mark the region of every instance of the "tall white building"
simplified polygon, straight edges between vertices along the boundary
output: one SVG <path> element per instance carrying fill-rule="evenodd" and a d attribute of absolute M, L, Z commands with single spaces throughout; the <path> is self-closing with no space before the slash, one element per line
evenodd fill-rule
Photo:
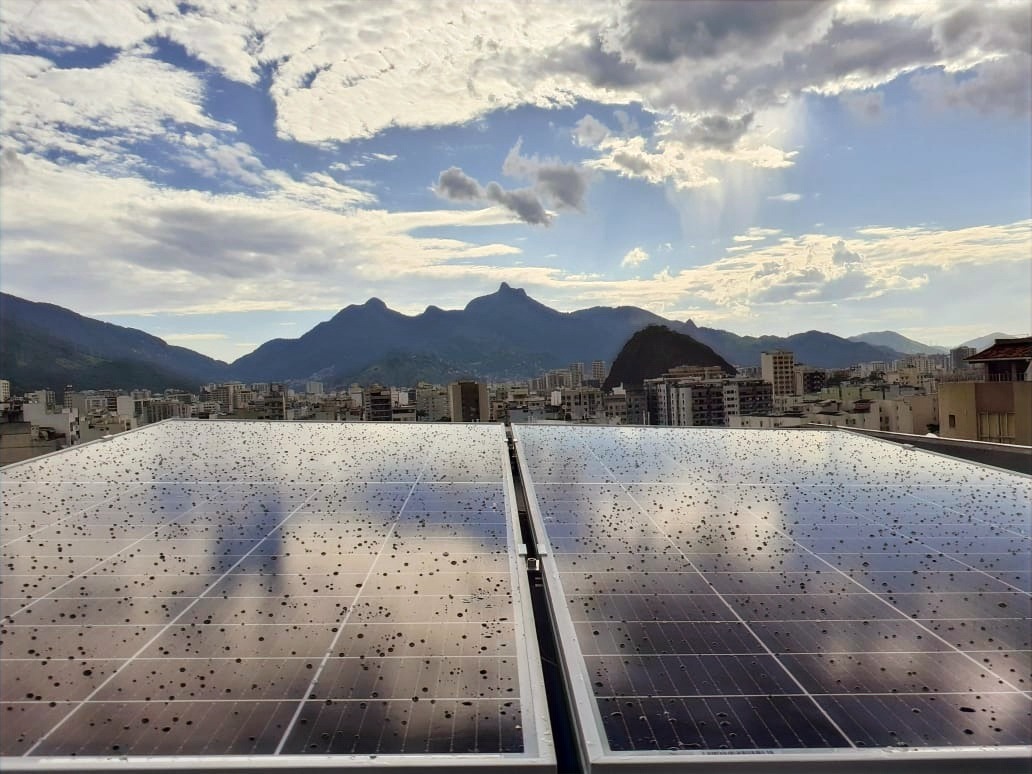
<path fill-rule="evenodd" d="M 0 402 L 7 402 L 10 398 L 10 384 L 9 380 L 4 380 L 0 379 Z"/>
<path fill-rule="evenodd" d="M 794 391 L 794 353 L 784 350 L 778 350 L 771 352 L 761 352 L 761 378 L 772 385 L 774 396 L 787 395 L 792 395 Z"/>
<path fill-rule="evenodd" d="M 592 380 L 596 381 L 600 384 L 605 381 L 606 373 L 605 361 L 601 360 L 596 360 L 592 362 L 591 368 Z"/>

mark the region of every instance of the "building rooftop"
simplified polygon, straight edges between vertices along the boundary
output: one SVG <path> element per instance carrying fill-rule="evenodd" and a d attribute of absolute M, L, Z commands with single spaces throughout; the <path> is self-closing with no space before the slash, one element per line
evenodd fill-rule
<path fill-rule="evenodd" d="M 556 770 L 555 747 L 571 746 L 591 771 L 672 771 L 714 762 L 758 772 L 818 770 L 933 771 L 963 761 L 988 770 L 1024 770 L 1032 750 L 1032 549 L 1032 478 L 844 432 L 631 427 L 523 426 L 514 428 L 515 468 L 502 426 L 486 424 L 343 424 L 172 420 L 3 468 L 0 658 L 0 769 L 15 770 L 311 770 L 343 767 Z M 528 572 L 525 553 L 541 566 Z"/>
<path fill-rule="evenodd" d="M 1032 360 L 1032 336 L 1013 339 L 996 339 L 994 345 L 964 359 L 969 362 L 984 362 L 1000 360 Z"/>

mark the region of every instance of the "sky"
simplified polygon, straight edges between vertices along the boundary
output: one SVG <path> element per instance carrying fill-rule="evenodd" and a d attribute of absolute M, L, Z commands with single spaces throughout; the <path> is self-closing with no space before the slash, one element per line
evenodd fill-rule
<path fill-rule="evenodd" d="M 823 330 L 842 335 L 891 329 L 930 344 L 951 345 L 995 330 L 1020 335 L 1032 327 L 1032 13 L 1028 0 L 966 3 L 878 0 L 731 2 L 358 2 L 262 0 L 4 0 L 0 5 L 0 290 L 148 332 L 230 362 L 271 338 L 295 338 L 343 307 L 377 297 L 404 314 L 417 314 L 430 305 L 455 309 L 507 282 L 558 310 L 635 304 L 674 319 L 751 335 Z"/>

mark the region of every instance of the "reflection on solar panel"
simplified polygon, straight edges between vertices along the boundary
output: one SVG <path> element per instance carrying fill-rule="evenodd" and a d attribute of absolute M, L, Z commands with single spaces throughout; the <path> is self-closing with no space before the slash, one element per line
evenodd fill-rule
<path fill-rule="evenodd" d="M 229 759 L 256 768 L 405 763 L 418 757 L 428 764 L 535 767 L 553 764 L 525 573 L 516 554 L 514 499 L 503 430 L 499 425 L 374 425 L 172 421 L 4 469 L 2 485 L 2 642 L 0 646 L 0 765 L 7 770 L 101 756 L 203 756 L 207 768 Z M 179 758 L 158 758 L 147 765 L 202 766 Z"/>
<path fill-rule="evenodd" d="M 833 759 L 887 765 L 972 757 L 1025 768 L 1032 743 L 1031 482 L 1028 478 L 840 432 L 520 426 L 515 432 L 532 517 L 548 548 L 542 564 L 586 757 L 594 769 L 614 765 L 680 766 L 733 754 L 772 764 Z"/>

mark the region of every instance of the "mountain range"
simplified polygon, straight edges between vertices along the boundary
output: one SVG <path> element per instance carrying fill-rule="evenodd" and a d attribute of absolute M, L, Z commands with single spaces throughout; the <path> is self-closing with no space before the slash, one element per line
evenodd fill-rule
<path fill-rule="evenodd" d="M 897 359 L 903 353 L 892 348 L 812 330 L 786 337 L 752 337 L 665 318 L 637 307 L 594 307 L 567 313 L 557 311 L 529 297 L 526 292 L 503 283 L 495 293 L 473 299 L 462 310 L 444 310 L 432 305 L 419 315 L 407 316 L 390 309 L 379 298 L 348 306 L 297 339 L 273 339 L 230 364 L 167 343 L 145 332 L 95 320 L 57 306 L 0 293 L 0 376 L 11 381 L 15 391 L 72 385 L 77 389 L 101 388 L 176 387 L 193 390 L 202 383 L 234 379 L 247 382 L 319 380 L 331 387 L 353 382 L 410 385 L 420 379 L 441 383 L 464 377 L 519 379 L 576 362 L 611 361 L 633 334 L 652 324 L 691 336 L 734 365 L 758 365 L 761 351 L 782 348 L 794 351 L 797 361 L 821 368 L 847 367 L 856 362 Z"/>
<path fill-rule="evenodd" d="M 884 347 L 906 354 L 946 354 L 949 350 L 945 347 L 930 345 L 908 338 L 894 331 L 881 331 L 879 332 L 869 332 L 849 337 L 849 341 L 861 342 Z"/>

